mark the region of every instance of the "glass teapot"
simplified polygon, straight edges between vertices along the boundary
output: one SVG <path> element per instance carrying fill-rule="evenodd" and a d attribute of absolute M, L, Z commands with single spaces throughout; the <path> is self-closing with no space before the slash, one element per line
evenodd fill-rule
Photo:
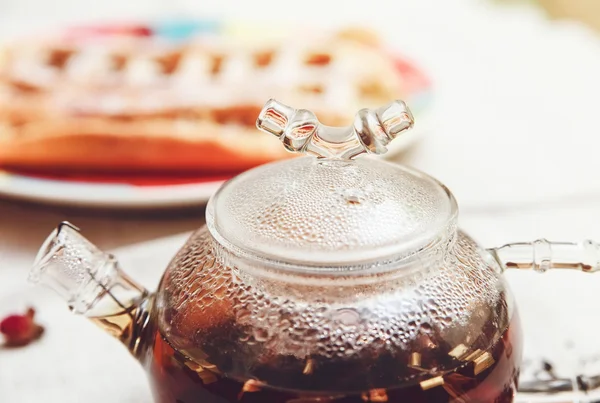
<path fill-rule="evenodd" d="M 401 100 L 377 109 L 359 111 L 351 127 L 337 128 L 322 126 L 313 113 L 269 100 L 258 117 L 257 128 L 279 137 L 288 150 L 312 155 L 256 167 L 227 182 L 208 202 L 205 226 L 196 231 L 170 263 L 155 294 L 145 290 L 123 272 L 114 257 L 98 249 L 71 224 L 62 222 L 42 246 L 30 277 L 55 289 L 76 313 L 82 314 L 119 339 L 148 371 L 156 403 L 263 402 L 267 403 L 452 402 L 513 402 L 523 349 L 518 314 L 502 272 L 510 268 L 544 271 L 556 268 L 595 272 L 600 266 L 600 249 L 595 243 L 554 243 L 544 240 L 485 249 L 457 228 L 457 204 L 449 190 L 438 181 L 414 169 L 373 158 L 355 158 L 362 154 L 382 154 L 389 142 L 413 126 L 413 116 Z"/>

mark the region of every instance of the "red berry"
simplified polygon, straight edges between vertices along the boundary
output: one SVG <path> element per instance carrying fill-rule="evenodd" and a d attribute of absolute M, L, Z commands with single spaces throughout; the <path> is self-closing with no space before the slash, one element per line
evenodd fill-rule
<path fill-rule="evenodd" d="M 0 331 L 4 336 L 7 345 L 12 346 L 23 346 L 39 338 L 43 332 L 44 328 L 36 324 L 33 319 L 35 315 L 35 310 L 30 307 L 25 315 L 12 314 L 8 316 L 0 322 Z"/>

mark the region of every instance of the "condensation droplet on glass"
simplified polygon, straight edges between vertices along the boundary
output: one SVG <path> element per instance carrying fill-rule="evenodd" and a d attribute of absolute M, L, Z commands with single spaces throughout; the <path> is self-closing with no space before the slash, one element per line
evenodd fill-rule
<path fill-rule="evenodd" d="M 358 324 L 360 317 L 359 313 L 353 309 L 343 308 L 336 311 L 333 315 L 333 319 L 342 324 L 348 326 L 354 325 Z"/>
<path fill-rule="evenodd" d="M 257 328 L 255 329 L 254 330 L 254 339 L 259 342 L 264 342 L 268 340 L 270 335 L 268 330 L 264 328 Z"/>

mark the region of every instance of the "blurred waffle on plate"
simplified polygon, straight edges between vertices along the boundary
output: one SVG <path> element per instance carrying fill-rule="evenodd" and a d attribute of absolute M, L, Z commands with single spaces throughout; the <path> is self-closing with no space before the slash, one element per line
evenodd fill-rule
<path fill-rule="evenodd" d="M 290 156 L 275 138 L 269 138 L 255 129 L 255 119 L 265 100 L 274 97 L 290 105 L 314 110 L 322 122 L 332 125 L 348 125 L 359 108 L 379 106 L 397 98 L 408 98 L 411 84 L 399 69 L 397 60 L 384 49 L 378 38 L 369 31 L 353 30 L 335 32 L 293 31 L 266 36 L 230 35 L 220 25 L 186 24 L 148 26 L 95 26 L 74 28 L 9 44 L 0 52 L 0 166 L 16 169 L 77 172 L 237 172 L 260 164 Z"/>

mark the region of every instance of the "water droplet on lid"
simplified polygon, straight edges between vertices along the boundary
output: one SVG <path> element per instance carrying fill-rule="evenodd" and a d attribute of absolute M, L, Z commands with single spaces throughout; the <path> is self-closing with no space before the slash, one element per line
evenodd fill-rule
<path fill-rule="evenodd" d="M 264 342 L 268 340 L 270 335 L 268 329 L 262 328 L 257 328 L 255 329 L 254 330 L 254 339 L 259 342 Z"/>
<path fill-rule="evenodd" d="M 246 320 L 251 316 L 251 312 L 245 309 L 240 309 L 235 315 L 236 321 L 241 322 L 245 321 Z"/>
<path fill-rule="evenodd" d="M 289 320 L 285 319 L 278 324 L 278 328 L 282 331 L 289 331 L 291 326 L 291 324 Z"/>
<path fill-rule="evenodd" d="M 350 196 L 346 196 L 346 201 L 350 204 L 361 204 L 361 202 L 360 198 L 356 195 L 348 195 Z"/>
<path fill-rule="evenodd" d="M 343 308 L 336 311 L 333 315 L 333 319 L 344 325 L 349 326 L 358 324 L 360 317 L 359 313 L 353 309 Z"/>
<path fill-rule="evenodd" d="M 214 291 L 214 297 L 221 299 L 225 298 L 225 297 L 227 293 L 227 287 L 224 285 L 222 285 Z"/>

